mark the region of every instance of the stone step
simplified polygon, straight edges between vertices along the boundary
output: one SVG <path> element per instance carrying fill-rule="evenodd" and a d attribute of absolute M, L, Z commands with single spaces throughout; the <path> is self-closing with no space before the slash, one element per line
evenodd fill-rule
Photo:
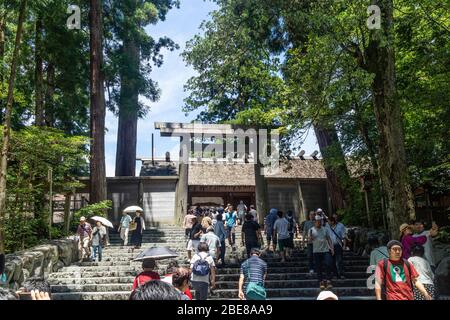
<path fill-rule="evenodd" d="M 95 271 L 99 272 L 118 271 L 142 271 L 140 264 L 135 265 L 130 265 L 108 266 L 71 266 L 62 268 L 60 272 L 86 272 Z M 268 273 L 305 273 L 309 271 L 309 268 L 306 266 L 279 266 L 275 267 L 269 266 L 268 269 Z M 222 274 L 239 273 L 239 265 L 231 265 L 224 268 L 218 268 L 218 274 Z M 358 266 L 352 265 L 345 268 L 347 272 L 362 272 L 366 271 L 366 266 Z M 160 270 L 164 268 L 164 265 L 159 265 Z"/>
<path fill-rule="evenodd" d="M 187 251 L 185 246 L 181 246 L 179 245 L 175 246 L 160 244 L 145 244 L 139 249 L 135 249 L 131 252 L 132 246 L 110 246 L 103 249 L 103 256 L 109 255 L 128 256 L 136 255 L 142 252 L 147 249 L 157 247 L 168 247 L 172 250 L 178 253 L 186 253 Z M 350 259 L 364 261 L 368 263 L 369 262 L 369 258 L 348 253 L 343 255 L 344 259 Z M 291 258 L 300 258 L 307 259 L 306 253 L 299 251 L 295 251 L 291 254 Z M 236 251 L 232 251 L 232 247 L 226 246 L 226 252 L 231 253 L 243 253 L 245 249 L 238 247 Z M 279 255 L 269 254 L 271 255 L 262 255 L 263 260 L 276 259 L 281 259 Z"/>
<path fill-rule="evenodd" d="M 93 284 L 77 283 L 68 283 L 52 285 L 52 292 L 56 293 L 69 292 L 99 292 L 122 291 L 131 291 L 133 280 L 125 283 L 97 283 Z M 281 289 L 318 289 L 318 280 L 291 280 L 286 282 L 284 281 L 271 281 L 267 281 L 265 286 L 268 290 L 272 289 L 276 290 Z M 365 278 L 356 280 L 336 280 L 332 282 L 335 291 L 341 288 L 358 287 L 363 287 L 366 282 Z M 215 292 L 222 292 L 222 290 L 238 290 L 238 283 L 234 281 L 232 282 L 217 282 Z"/>
<path fill-rule="evenodd" d="M 52 300 L 129 300 L 130 292 L 126 291 L 118 291 L 114 292 L 76 292 L 56 293 L 52 294 Z"/>
<path fill-rule="evenodd" d="M 84 278 L 49 278 L 48 282 L 52 285 L 60 285 L 77 284 L 81 285 L 98 284 L 111 284 L 116 283 L 114 284 L 121 283 L 126 284 L 133 283 L 135 277 L 133 276 L 123 277 L 106 277 Z"/>
<path fill-rule="evenodd" d="M 137 271 L 141 273 L 142 269 L 140 265 L 136 265 L 134 266 L 95 266 L 87 267 L 77 266 L 73 266 L 65 267 L 61 269 L 61 272 L 95 272 L 93 271 L 99 272 L 103 272 L 124 271 Z"/>
<path fill-rule="evenodd" d="M 317 275 L 313 274 L 312 276 L 308 273 L 269 273 L 267 276 L 267 280 L 289 281 L 292 280 L 315 280 Z M 238 281 L 240 276 L 239 272 L 234 274 L 216 274 L 216 281 Z M 366 279 L 370 276 L 364 272 L 345 272 L 345 279 Z"/>
<path fill-rule="evenodd" d="M 131 259 L 119 260 L 112 258 L 105 258 L 100 262 L 82 262 L 71 266 L 75 266 L 85 267 L 96 266 L 139 266 L 143 263 L 138 261 L 134 261 Z M 304 267 L 308 266 L 308 261 L 290 261 L 282 262 L 271 260 L 273 261 L 266 261 L 269 267 Z M 368 265 L 365 263 L 360 261 L 344 260 L 344 267 L 351 266 L 359 266 L 363 267 Z M 240 263 L 229 263 L 227 267 L 235 268 L 240 267 Z M 181 265 L 185 264 L 186 259 L 183 258 L 179 259 L 170 259 L 175 260 Z M 159 266 L 164 265 L 168 265 L 169 260 L 159 261 L 158 264 Z"/>
<path fill-rule="evenodd" d="M 49 279 L 68 279 L 99 278 L 122 277 L 135 277 L 142 270 L 137 271 L 133 270 L 128 270 L 122 271 L 124 270 L 110 271 L 97 271 L 85 271 L 77 273 L 72 272 L 63 272 L 61 271 L 57 273 L 53 273 L 49 275 Z"/>
<path fill-rule="evenodd" d="M 80 284 L 58 285 L 52 285 L 51 287 L 52 293 L 65 293 L 86 292 L 119 292 L 117 291 L 127 292 L 125 291 L 131 292 L 132 288 L 132 282 L 128 283 L 119 283 L 97 284 Z"/>
<path fill-rule="evenodd" d="M 314 279 L 304 280 L 297 280 L 292 277 L 289 281 L 283 280 L 266 280 L 265 285 L 266 289 L 285 288 L 318 288 L 319 284 L 318 280 Z M 344 280 L 332 280 L 333 287 L 363 287 L 367 284 L 367 279 L 348 279 Z M 233 281 L 217 281 L 216 284 L 217 289 L 238 289 L 238 280 Z"/>
<path fill-rule="evenodd" d="M 317 297 L 320 292 L 320 288 L 316 287 L 317 288 L 269 288 L 266 290 L 268 298 L 277 297 L 277 298 L 292 297 Z M 333 287 L 332 291 L 338 296 L 373 296 L 375 291 L 370 290 L 365 287 Z M 220 298 L 237 298 L 238 293 L 236 289 L 215 289 L 211 295 L 211 297 Z"/>
<path fill-rule="evenodd" d="M 309 272 L 309 268 L 305 267 L 268 267 L 268 273 L 305 273 Z M 225 267 L 227 268 L 219 268 L 218 270 L 218 274 L 235 274 L 240 272 L 240 268 L 231 268 Z M 347 266 L 345 270 L 347 272 L 365 272 L 367 268 L 365 267 L 367 266 Z"/>

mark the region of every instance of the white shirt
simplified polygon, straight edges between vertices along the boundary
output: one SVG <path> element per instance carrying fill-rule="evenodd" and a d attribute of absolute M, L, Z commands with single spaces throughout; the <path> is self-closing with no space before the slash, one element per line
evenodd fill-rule
<path fill-rule="evenodd" d="M 210 266 L 210 270 L 211 269 L 216 266 L 213 259 L 208 253 L 202 252 L 197 253 L 199 254 L 195 254 L 191 260 L 190 264 L 190 268 L 193 269 L 194 263 L 202 258 L 208 262 Z M 209 284 L 209 276 L 211 273 L 205 276 L 200 276 L 196 275 L 193 273 L 191 273 L 191 281 L 205 282 Z"/>
<path fill-rule="evenodd" d="M 408 259 L 409 262 L 413 265 L 417 272 L 418 272 L 419 276 L 418 280 L 423 284 L 433 284 L 434 276 L 433 271 L 432 273 L 431 267 L 427 260 L 423 258 L 417 256 L 413 256 Z"/>
<path fill-rule="evenodd" d="M 413 237 L 426 236 L 427 236 L 427 240 L 423 246 L 424 248 L 424 258 L 433 266 L 435 265 L 434 260 L 433 254 L 432 239 L 430 235 L 430 231 L 423 231 L 422 233 L 418 234 L 414 234 Z"/>

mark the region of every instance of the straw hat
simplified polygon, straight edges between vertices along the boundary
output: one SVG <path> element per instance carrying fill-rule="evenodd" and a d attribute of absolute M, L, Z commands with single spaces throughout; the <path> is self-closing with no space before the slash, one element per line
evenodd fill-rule
<path fill-rule="evenodd" d="M 399 230 L 400 228 L 400 232 L 402 235 L 404 231 L 408 228 L 410 228 L 410 225 L 406 223 L 404 223 L 400 226 Z"/>

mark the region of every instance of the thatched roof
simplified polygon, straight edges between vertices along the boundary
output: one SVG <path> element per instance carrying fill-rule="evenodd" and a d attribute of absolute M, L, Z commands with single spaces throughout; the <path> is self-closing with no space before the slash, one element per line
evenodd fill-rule
<path fill-rule="evenodd" d="M 211 186 L 215 185 L 220 186 L 233 186 L 237 185 L 246 186 L 255 186 L 254 169 L 254 164 L 236 163 L 193 163 L 189 165 L 189 176 L 188 174 L 189 185 Z M 279 171 L 275 174 L 265 177 L 269 179 L 325 179 L 326 175 L 321 160 L 291 160 L 286 162 L 281 162 Z"/>

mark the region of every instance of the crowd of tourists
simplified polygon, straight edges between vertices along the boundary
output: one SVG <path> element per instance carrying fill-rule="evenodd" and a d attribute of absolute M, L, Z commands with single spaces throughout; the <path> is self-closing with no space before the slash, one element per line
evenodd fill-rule
<path fill-rule="evenodd" d="M 80 262 L 93 261 L 101 262 L 103 249 L 109 245 L 107 228 L 103 225 L 101 221 L 96 221 L 94 227 L 92 227 L 85 217 L 81 217 L 76 233 L 79 239 L 79 258 Z M 143 233 L 145 229 L 145 222 L 141 211 L 137 210 L 135 213 L 135 217 L 133 218 L 127 213 L 123 211 L 118 230 L 124 246 L 132 245 L 128 252 L 132 252 L 136 249 L 141 249 L 142 243 Z M 129 234 L 131 230 L 131 240 L 129 244 Z"/>
<path fill-rule="evenodd" d="M 216 287 L 216 278 L 217 268 L 224 268 L 227 264 L 225 256 L 228 247 L 235 252 L 239 245 L 246 251 L 247 259 L 241 264 L 238 286 L 238 297 L 243 300 L 266 300 L 265 282 L 267 275 L 267 262 L 263 260 L 265 254 L 275 254 L 281 258 L 281 263 L 286 263 L 292 255 L 294 248 L 299 246 L 306 251 L 310 278 L 316 277 L 321 291 L 317 300 L 339 300 L 332 291 L 334 279 L 345 279 L 344 252 L 349 250 L 348 230 L 335 214 L 328 217 L 322 209 L 309 212 L 309 217 L 304 223 L 298 224 L 292 211 L 283 212 L 273 207 L 263 220 L 263 228 L 259 223 L 261 218 L 253 205 L 248 207 L 241 201 L 237 206 L 237 211 L 230 203 L 224 208 L 192 208 L 184 218 L 184 224 L 187 247 L 187 267 L 180 267 L 175 259 L 170 262 L 163 275 L 158 274 L 156 261 L 152 259 L 145 259 L 142 264 L 143 271 L 134 279 L 130 300 L 207 300 L 209 295 Z M 438 226 L 433 223 L 431 230 L 425 230 L 422 220 L 400 225 L 399 240 L 392 240 L 385 235 L 379 238 L 369 238 L 370 264 L 375 266 L 375 295 L 378 300 L 431 300 L 436 298 L 434 282 L 435 262 L 433 258 L 432 239 L 438 233 Z M 80 259 L 102 260 L 102 249 L 107 243 L 107 229 L 98 221 L 93 229 L 83 216 L 78 227 Z M 30 278 L 17 293 L 2 289 L 0 293 L 0 300 L 6 297 L 39 300 L 50 300 L 50 287 L 45 280 Z M 131 242 L 136 248 L 140 248 L 142 243 L 142 234 L 146 227 L 141 212 L 137 212 L 134 219 L 124 212 L 119 229 L 124 245 L 128 245 L 128 231 L 132 230 Z M 237 226 L 241 226 L 241 242 L 236 244 Z M 0 258 L 1 275 L 4 276 L 4 254 Z M 194 298 L 189 288 L 195 289 Z"/>

